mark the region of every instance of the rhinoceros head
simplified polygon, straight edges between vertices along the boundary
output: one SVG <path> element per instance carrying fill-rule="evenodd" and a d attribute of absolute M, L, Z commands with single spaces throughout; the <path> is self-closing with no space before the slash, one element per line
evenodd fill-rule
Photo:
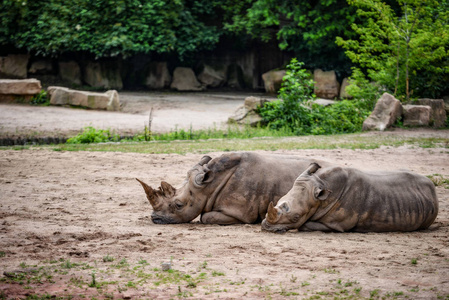
<path fill-rule="evenodd" d="M 321 167 L 316 163 L 312 163 L 296 180 L 291 190 L 284 196 L 280 199 L 275 207 L 270 202 L 266 216 L 262 223 L 262 229 L 268 231 L 282 233 L 292 229 L 297 229 L 309 219 L 313 215 L 320 205 L 320 201 L 326 200 L 331 192 L 326 189 L 326 185 L 319 177 L 313 174 Z"/>
<path fill-rule="evenodd" d="M 191 221 L 197 217 L 202 211 L 205 204 L 206 198 L 202 197 L 201 190 L 213 179 L 212 172 L 208 169 L 206 164 L 211 160 L 210 156 L 204 156 L 201 161 L 190 170 L 184 184 L 178 190 L 163 180 L 159 189 L 153 189 L 145 183 L 138 179 L 143 188 L 150 203 L 153 208 L 152 221 L 157 224 L 163 224 L 186 223 Z"/>

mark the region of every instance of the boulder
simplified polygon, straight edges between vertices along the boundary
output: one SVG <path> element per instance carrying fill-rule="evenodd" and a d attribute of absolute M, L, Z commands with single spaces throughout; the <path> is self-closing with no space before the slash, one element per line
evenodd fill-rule
<path fill-rule="evenodd" d="M 104 93 L 91 92 L 87 91 L 82 91 L 74 90 L 63 87 L 52 86 L 48 88 L 48 92 L 50 96 L 50 105 L 67 105 L 80 106 L 95 109 L 112 111 L 116 111 L 120 110 L 120 105 L 119 96 L 116 90 L 110 90 Z"/>
<path fill-rule="evenodd" d="M 278 92 L 282 85 L 283 78 L 286 74 L 286 70 L 272 70 L 262 74 L 262 78 L 264 82 L 265 91 L 268 93 L 272 93 L 273 94 Z"/>
<path fill-rule="evenodd" d="M 83 80 L 89 85 L 96 88 L 113 89 L 123 89 L 123 83 L 121 77 L 119 68 L 116 62 L 107 62 L 89 62 L 85 65 Z"/>
<path fill-rule="evenodd" d="M 320 69 L 316 69 L 313 74 L 315 83 L 314 90 L 315 95 L 320 98 L 331 99 L 338 97 L 340 90 L 340 85 L 337 79 L 335 71 L 323 71 Z"/>
<path fill-rule="evenodd" d="M 5 95 L 34 95 L 39 93 L 42 89 L 41 82 L 36 79 L 0 79 L 0 94 Z"/>
<path fill-rule="evenodd" d="M 226 82 L 226 75 L 227 69 L 225 65 L 214 65 L 216 66 L 208 65 L 204 65 L 198 76 L 198 79 L 204 86 L 209 87 L 215 88 L 223 86 Z"/>
<path fill-rule="evenodd" d="M 363 122 L 362 130 L 366 131 L 369 130 L 378 130 L 382 131 L 392 126 L 401 115 L 402 113 L 402 106 L 399 100 L 398 100 L 393 96 L 387 93 L 384 93 L 379 100 L 378 100 L 374 109 L 370 116 Z"/>
<path fill-rule="evenodd" d="M 149 62 L 148 69 L 145 76 L 145 80 L 144 84 L 151 89 L 162 89 L 168 87 L 170 84 L 172 79 L 167 66 L 167 62 Z"/>
<path fill-rule="evenodd" d="M 28 71 L 29 74 L 34 74 L 41 75 L 52 74 L 54 71 L 52 61 L 48 60 L 37 60 L 32 63 Z"/>
<path fill-rule="evenodd" d="M 244 125 L 256 126 L 262 122 L 262 117 L 256 112 L 257 108 L 264 105 L 268 100 L 255 97 L 251 96 L 246 98 L 242 106 L 238 107 L 234 115 L 228 118 L 228 123 L 235 123 L 239 124 Z"/>
<path fill-rule="evenodd" d="M 0 57 L 0 78 L 23 79 L 27 77 L 27 68 L 29 57 L 29 55 L 25 54 L 18 54 L 16 55 L 9 55 L 5 57 Z"/>
<path fill-rule="evenodd" d="M 64 62 L 65 61 L 60 61 L 59 63 L 58 61 L 59 69 L 59 75 L 61 79 L 70 84 L 77 85 L 81 85 L 81 71 L 80 67 L 78 63 L 74 61 L 70 61 Z"/>
<path fill-rule="evenodd" d="M 443 99 L 445 107 L 446 113 L 448 116 L 449 112 L 449 96 L 444 96 Z"/>
<path fill-rule="evenodd" d="M 447 116 L 445 108 L 445 104 L 443 99 L 431 99 L 425 98 L 421 99 L 418 99 L 418 104 L 421 105 L 431 106 L 430 123 L 431 125 L 436 128 L 440 128 L 445 127 L 446 123 Z"/>
<path fill-rule="evenodd" d="M 403 108 L 403 125 L 406 126 L 429 126 L 431 114 L 431 107 L 426 105 L 404 105 Z"/>
<path fill-rule="evenodd" d="M 237 64 L 232 64 L 228 66 L 227 73 L 227 81 L 226 85 L 229 87 L 237 89 L 241 89 L 245 87 L 244 78 L 243 72 L 241 67 Z"/>
<path fill-rule="evenodd" d="M 341 85 L 339 95 L 340 98 L 345 99 L 352 99 L 353 97 L 349 95 L 346 91 L 346 88 L 350 85 L 349 80 L 348 78 L 344 78 Z"/>
<path fill-rule="evenodd" d="M 191 68 L 179 67 L 177 67 L 174 71 L 173 76 L 173 80 L 170 86 L 173 89 L 175 89 L 179 91 L 200 91 L 204 90 L 204 88 L 197 79 L 195 75 L 195 74 Z"/>

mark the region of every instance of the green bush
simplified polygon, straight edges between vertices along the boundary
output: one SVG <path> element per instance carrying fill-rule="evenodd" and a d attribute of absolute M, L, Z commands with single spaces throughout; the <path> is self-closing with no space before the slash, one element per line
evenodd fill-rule
<path fill-rule="evenodd" d="M 38 94 L 34 95 L 31 100 L 30 103 L 34 105 L 41 105 L 46 106 L 50 104 L 50 100 L 46 91 L 45 90 L 41 90 Z"/>
<path fill-rule="evenodd" d="M 120 137 L 119 136 L 115 134 L 110 134 L 112 133 L 108 130 L 96 129 L 94 127 L 88 126 L 89 127 L 85 127 L 83 132 L 73 137 L 68 139 L 67 142 L 69 144 L 80 144 L 95 143 L 99 143 L 113 141 L 119 141 Z"/>
<path fill-rule="evenodd" d="M 316 135 L 323 134 L 328 134 L 349 133 L 361 131 L 363 121 L 370 115 L 375 103 L 375 97 L 371 96 L 363 100 L 345 100 L 326 107 L 313 103 L 313 82 L 309 73 L 305 70 L 301 69 L 302 64 L 295 59 L 287 66 L 288 70 L 284 80 L 283 85 L 279 93 L 280 100 L 267 103 L 258 111 L 270 129 L 290 131 L 297 135 L 303 135 L 312 134 Z"/>
<path fill-rule="evenodd" d="M 298 62 L 296 58 L 293 58 L 287 68 L 287 72 L 283 79 L 283 83 L 278 96 L 279 100 L 267 103 L 258 111 L 266 123 L 268 123 L 270 128 L 277 130 L 283 128 L 287 128 L 293 131 L 297 129 L 299 124 L 307 124 L 309 120 L 308 119 L 309 109 L 303 105 L 314 98 L 313 89 L 314 83 L 311 74 L 302 68 L 303 64 L 302 62 Z"/>

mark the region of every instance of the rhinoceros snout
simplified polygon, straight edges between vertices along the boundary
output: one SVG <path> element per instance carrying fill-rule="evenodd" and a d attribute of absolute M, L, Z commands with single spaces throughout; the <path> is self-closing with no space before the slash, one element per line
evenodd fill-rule
<path fill-rule="evenodd" d="M 267 231 L 281 234 L 287 232 L 289 229 L 287 227 L 278 225 L 270 224 L 265 218 L 262 222 L 262 226 L 261 227 L 263 231 Z"/>
<path fill-rule="evenodd" d="M 179 223 L 173 220 L 173 219 L 158 215 L 154 214 L 152 214 L 151 218 L 153 222 L 153 223 L 158 224 L 170 224 Z"/>

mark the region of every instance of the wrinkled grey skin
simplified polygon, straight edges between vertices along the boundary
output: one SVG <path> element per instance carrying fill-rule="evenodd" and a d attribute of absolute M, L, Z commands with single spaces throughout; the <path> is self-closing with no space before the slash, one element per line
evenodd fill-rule
<path fill-rule="evenodd" d="M 422 230 L 428 228 L 434 221 L 438 213 L 438 202 L 434 185 L 427 177 L 407 172 L 364 172 L 351 168 L 332 167 L 323 169 L 318 164 L 314 163 L 297 178 L 292 189 L 274 205 L 270 204 L 265 219 L 262 223 L 262 230 L 280 233 L 293 229 L 301 231 L 331 231 L 344 232 L 348 231 L 363 232 L 381 232 Z"/>
<path fill-rule="evenodd" d="M 188 172 L 186 180 L 180 188 L 176 189 L 166 182 L 162 182 L 157 191 L 138 179 L 142 185 L 149 201 L 153 208 L 152 219 L 154 223 L 159 224 L 186 223 L 191 221 L 201 214 L 201 222 L 207 224 L 219 224 L 224 225 L 244 223 L 256 223 L 261 221 L 265 215 L 270 202 L 275 203 L 291 189 L 296 178 L 299 170 L 305 170 L 313 160 L 291 156 L 271 155 L 267 156 L 249 152 L 225 154 L 215 159 L 206 156 Z M 320 163 L 328 165 L 325 161 Z"/>

